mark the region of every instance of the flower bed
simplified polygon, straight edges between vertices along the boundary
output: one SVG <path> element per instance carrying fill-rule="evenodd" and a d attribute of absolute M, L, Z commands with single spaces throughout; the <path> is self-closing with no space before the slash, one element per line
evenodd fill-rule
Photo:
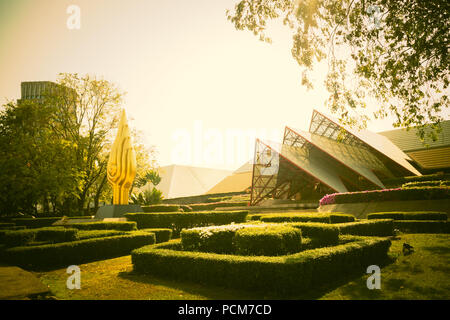
<path fill-rule="evenodd" d="M 420 200 L 433 200 L 450 198 L 450 187 L 417 187 L 415 188 L 409 188 L 405 189 L 399 188 L 392 189 L 374 190 L 358 192 L 339 193 L 329 194 L 324 196 L 319 203 L 322 207 L 323 205 L 336 204 L 350 203 L 367 202 L 397 201 Z"/>

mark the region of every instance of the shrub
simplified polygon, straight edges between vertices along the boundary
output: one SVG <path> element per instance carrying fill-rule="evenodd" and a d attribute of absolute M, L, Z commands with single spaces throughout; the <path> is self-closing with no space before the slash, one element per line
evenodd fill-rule
<path fill-rule="evenodd" d="M 14 224 L 16 223 L 0 223 L 0 229 L 5 229 L 17 226 Z"/>
<path fill-rule="evenodd" d="M 430 221 L 422 220 L 400 220 L 398 221 L 394 221 L 394 228 L 406 233 L 450 233 L 450 225 L 448 221 L 438 221 L 434 220 Z"/>
<path fill-rule="evenodd" d="M 326 214 L 314 212 L 310 213 L 309 211 L 304 213 L 299 213 L 277 214 L 270 214 L 261 216 L 260 220 L 264 222 L 313 222 L 330 223 L 330 218 L 329 214 Z"/>
<path fill-rule="evenodd" d="M 292 223 L 291 226 L 295 227 L 300 229 L 303 237 L 307 237 L 312 239 L 316 244 L 337 244 L 339 240 L 339 228 L 334 225 L 332 225 L 321 223 Z"/>
<path fill-rule="evenodd" d="M 172 236 L 172 230 L 168 228 L 149 228 L 145 229 L 141 229 L 140 231 L 144 231 L 154 233 L 156 238 L 156 243 L 166 242 L 170 240 Z"/>
<path fill-rule="evenodd" d="M 336 204 L 360 202 L 371 202 L 394 201 L 426 200 L 434 200 L 450 198 L 450 187 L 418 187 L 405 189 L 400 188 L 392 189 L 374 190 L 358 192 L 338 193 L 325 195 L 320 201 L 320 205 Z"/>
<path fill-rule="evenodd" d="M 47 227 L 51 226 L 54 222 L 61 220 L 61 217 L 48 217 L 46 218 L 13 218 L 12 221 L 13 222 L 18 226 L 24 226 L 28 228 L 38 228 Z"/>
<path fill-rule="evenodd" d="M 54 227 L 50 227 L 46 228 L 42 228 L 11 231 L 7 231 L 2 233 L 1 238 L 2 242 L 8 247 L 20 246 L 25 245 L 32 242 L 37 241 L 53 242 L 54 243 L 58 242 L 73 241 L 78 239 L 77 232 L 78 230 L 74 229 Z"/>
<path fill-rule="evenodd" d="M 350 214 L 338 213 L 331 213 L 330 216 L 330 223 L 334 224 L 338 223 L 342 223 L 353 222 L 356 220 L 354 216 Z"/>
<path fill-rule="evenodd" d="M 447 213 L 443 212 L 421 211 L 415 212 L 382 212 L 372 213 L 367 215 L 367 219 L 383 219 L 404 220 L 447 220 Z"/>
<path fill-rule="evenodd" d="M 108 237 L 113 236 L 126 234 L 127 232 L 128 231 L 110 230 L 79 230 L 78 232 L 78 236 L 79 240 L 89 239 L 93 238 Z"/>
<path fill-rule="evenodd" d="M 146 212 L 152 213 L 155 212 L 179 212 L 180 210 L 180 206 L 175 204 L 160 204 L 158 205 L 142 206 L 143 211 Z"/>
<path fill-rule="evenodd" d="M 53 244 L 35 246 L 19 247 L 7 249 L 2 252 L 2 260 L 9 263 L 28 269 L 35 270 L 43 270 L 56 269 L 60 267 L 66 267 L 70 265 L 75 265 L 103 259 L 113 258 L 118 256 L 130 254 L 132 250 L 143 246 L 155 243 L 155 235 L 147 232 L 136 231 L 126 235 L 97 238 Z"/>
<path fill-rule="evenodd" d="M 365 273 L 367 266 L 374 264 L 380 265 L 386 258 L 391 242 L 387 239 L 373 238 L 365 239 L 329 248 L 323 248 L 305 251 L 287 256 L 243 256 L 173 250 L 178 248 L 180 244 L 174 243 L 143 247 L 132 252 L 132 260 L 134 271 L 141 273 L 147 273 L 176 280 L 187 281 L 217 286 L 251 290 L 258 290 L 272 294 L 292 294 L 308 290 L 346 276 Z"/>
<path fill-rule="evenodd" d="M 402 185 L 402 188 L 423 187 L 439 187 L 450 186 L 450 181 L 448 180 L 437 180 L 433 181 L 421 181 L 409 182 Z"/>
<path fill-rule="evenodd" d="M 139 229 L 150 228 L 169 228 L 173 230 L 173 235 L 178 236 L 181 230 L 187 228 L 187 229 L 196 227 L 214 225 L 220 225 L 229 224 L 233 222 L 237 223 L 244 222 L 249 211 L 228 211 L 224 212 L 218 211 L 209 211 L 205 212 L 170 213 L 129 213 L 124 215 L 128 220 L 136 222 Z"/>
<path fill-rule="evenodd" d="M 130 231 L 137 230 L 136 224 L 137 223 L 128 221 L 110 222 L 104 222 L 99 221 L 99 222 L 76 223 L 74 223 L 67 225 L 71 227 L 71 228 L 75 228 L 79 230 L 109 230 Z"/>
<path fill-rule="evenodd" d="M 192 207 L 191 207 L 188 205 L 180 205 L 180 207 L 183 211 L 184 212 L 191 212 L 193 211 Z"/>
<path fill-rule="evenodd" d="M 181 239 L 183 250 L 199 251 L 221 253 L 231 253 L 235 251 L 233 244 L 233 241 L 236 231 L 249 226 L 253 227 L 256 225 L 240 224 L 232 224 L 230 225 L 216 226 L 185 229 L 181 231 Z"/>
<path fill-rule="evenodd" d="M 236 232 L 234 238 L 234 244 L 236 248 L 236 253 L 243 255 L 265 255 L 270 256 L 283 255 L 298 252 L 301 250 L 301 242 L 302 238 L 300 230 L 291 226 L 280 225 L 280 226 L 262 226 L 243 228 Z"/>
<path fill-rule="evenodd" d="M 393 220 L 389 219 L 382 219 L 378 220 L 363 221 L 348 223 L 339 224 L 335 224 L 339 229 L 341 234 L 347 234 L 365 236 L 392 236 L 394 228 L 393 225 Z"/>
<path fill-rule="evenodd" d="M 190 204 L 189 206 L 195 211 L 215 210 L 216 208 L 231 207 L 237 207 L 248 206 L 248 202 L 244 201 L 245 202 L 224 202 L 204 203 Z"/>

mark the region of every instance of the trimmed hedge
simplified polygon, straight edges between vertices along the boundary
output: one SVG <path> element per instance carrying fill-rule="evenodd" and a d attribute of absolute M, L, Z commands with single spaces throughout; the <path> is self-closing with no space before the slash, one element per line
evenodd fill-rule
<path fill-rule="evenodd" d="M 355 222 L 350 223 L 334 224 L 339 228 L 340 234 L 345 234 L 365 236 L 392 236 L 394 229 L 393 220 L 389 219 L 378 219 L 380 220 L 375 220 Z"/>
<path fill-rule="evenodd" d="M 301 230 L 303 237 L 307 237 L 312 239 L 316 244 L 337 244 L 339 241 L 339 229 L 336 225 L 332 225 L 321 223 L 291 223 L 290 225 Z"/>
<path fill-rule="evenodd" d="M 298 252 L 301 250 L 302 238 L 300 229 L 285 225 L 275 226 L 271 225 L 271 226 L 242 228 L 235 233 L 234 240 L 234 245 L 236 248 L 236 253 L 241 255 L 270 256 L 284 255 Z"/>
<path fill-rule="evenodd" d="M 81 240 L 94 238 L 107 237 L 119 235 L 127 234 L 127 231 L 111 230 L 79 230 L 78 233 L 78 239 Z"/>
<path fill-rule="evenodd" d="M 62 217 L 48 217 L 44 218 L 15 218 L 11 219 L 13 223 L 14 223 L 18 226 L 24 226 L 28 228 L 39 228 L 48 227 L 52 225 L 53 223 L 62 219 Z"/>
<path fill-rule="evenodd" d="M 0 223 L 0 229 L 6 229 L 17 226 L 14 224 L 16 223 Z"/>
<path fill-rule="evenodd" d="M 73 223 L 66 225 L 71 228 L 75 228 L 79 230 L 111 230 L 128 231 L 132 231 L 137 230 L 136 223 L 134 222 L 129 221 L 107 222 L 103 222 L 99 221 L 99 222 L 74 223 Z"/>
<path fill-rule="evenodd" d="M 142 206 L 143 211 L 146 212 L 150 213 L 157 212 L 179 212 L 180 210 L 180 206 L 175 204 L 160 204 L 158 205 Z"/>
<path fill-rule="evenodd" d="M 144 231 L 154 233 L 156 238 L 156 243 L 166 242 L 170 240 L 171 240 L 172 234 L 172 230 L 168 228 L 148 228 L 146 229 L 142 229 L 139 231 Z"/>
<path fill-rule="evenodd" d="M 2 243 L 3 243 L 8 247 L 22 246 L 35 241 L 41 241 L 57 243 L 58 242 L 74 241 L 78 239 L 78 229 L 59 227 L 47 227 L 49 228 L 25 229 L 26 230 L 9 231 L 3 232 L 1 236 Z"/>
<path fill-rule="evenodd" d="M 338 193 L 325 195 L 320 201 L 320 205 L 337 204 L 347 203 L 370 202 L 395 201 L 426 200 L 434 200 L 450 198 L 450 187 L 416 187 L 414 188 L 410 188 L 404 189 L 400 188 L 392 189 L 374 190 L 358 192 Z"/>
<path fill-rule="evenodd" d="M 355 218 L 352 214 L 336 213 L 326 213 L 308 212 L 303 213 L 296 213 L 278 214 L 256 215 L 261 221 L 266 222 L 308 222 L 331 223 L 337 223 L 354 222 Z"/>
<path fill-rule="evenodd" d="M 448 180 L 436 180 L 434 181 L 421 181 L 409 182 L 402 185 L 402 188 L 420 187 L 429 186 L 427 187 L 434 186 L 440 186 L 438 187 L 446 186 L 450 186 L 450 181 Z"/>
<path fill-rule="evenodd" d="M 195 211 L 215 210 L 216 208 L 231 207 L 237 207 L 248 206 L 248 201 L 243 201 L 245 202 L 222 202 L 204 203 L 190 204 L 189 206 Z"/>
<path fill-rule="evenodd" d="M 134 271 L 141 273 L 145 273 L 177 280 L 242 289 L 263 291 L 272 294 L 293 294 L 326 284 L 336 279 L 351 275 L 365 273 L 367 266 L 374 264 L 378 265 L 386 259 L 391 240 L 375 238 L 365 239 L 337 246 L 310 250 L 290 255 L 273 257 L 261 256 L 243 256 L 172 250 L 180 247 L 180 242 L 174 242 L 167 244 L 143 247 L 132 252 L 132 260 Z"/>
<path fill-rule="evenodd" d="M 191 207 L 188 205 L 180 205 L 180 207 L 183 211 L 184 212 L 191 212 L 193 211 L 192 207 Z"/>
<path fill-rule="evenodd" d="M 372 213 L 367 215 L 367 219 L 383 219 L 404 220 L 447 220 L 448 216 L 447 213 L 443 212 L 421 211 L 415 212 L 382 212 Z"/>
<path fill-rule="evenodd" d="M 182 229 L 187 229 L 197 227 L 213 225 L 223 225 L 233 223 L 238 223 L 245 222 L 248 211 L 227 211 L 223 212 L 219 211 L 209 211 L 205 212 L 162 213 L 128 213 L 124 215 L 128 220 L 136 222 L 139 229 L 150 228 L 169 228 L 173 230 L 173 236 L 178 236 Z"/>
<path fill-rule="evenodd" d="M 447 221 L 439 221 L 435 220 L 431 221 L 421 220 L 402 220 L 398 221 L 394 221 L 394 228 L 395 228 L 405 233 L 443 233 L 445 234 L 450 233 L 450 223 Z"/>
<path fill-rule="evenodd" d="M 17 247 L 4 250 L 0 255 L 2 261 L 16 265 L 31 270 L 49 270 L 76 264 L 80 264 L 103 259 L 107 259 L 129 254 L 134 249 L 147 245 L 155 243 L 155 234 L 146 232 L 136 231 L 131 234 L 89 239 L 69 242 L 36 246 Z"/>
<path fill-rule="evenodd" d="M 304 213 L 299 213 L 277 214 L 270 214 L 261 216 L 260 220 L 264 222 L 311 222 L 330 223 L 330 218 L 329 214 L 318 213 L 314 212 L 310 213 L 306 212 Z"/>

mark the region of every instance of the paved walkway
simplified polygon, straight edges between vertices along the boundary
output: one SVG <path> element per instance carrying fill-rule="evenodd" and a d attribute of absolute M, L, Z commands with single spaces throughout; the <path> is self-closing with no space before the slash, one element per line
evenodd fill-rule
<path fill-rule="evenodd" d="M 18 267 L 10 266 L 0 265 L 0 300 L 13 299 L 17 300 L 29 298 L 31 296 L 35 296 L 48 293 L 50 289 L 45 285 L 33 274 Z"/>

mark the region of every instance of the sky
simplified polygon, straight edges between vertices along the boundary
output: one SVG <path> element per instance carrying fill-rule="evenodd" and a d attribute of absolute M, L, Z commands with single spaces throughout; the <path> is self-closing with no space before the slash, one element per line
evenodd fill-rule
<path fill-rule="evenodd" d="M 291 36 L 289 30 L 280 23 L 271 24 L 268 34 L 274 39 L 272 44 L 263 43 L 249 31 L 238 31 L 226 18 L 226 9 L 232 10 L 237 0 L 54 0 L 0 0 L 0 103 L 19 98 L 21 81 L 55 81 L 58 73 L 64 72 L 95 75 L 116 84 L 126 94 L 123 105 L 130 120 L 130 126 L 142 131 L 146 144 L 156 147 L 158 165 L 181 164 L 220 169 L 235 170 L 252 157 L 255 137 L 272 140 L 281 141 L 285 126 L 307 130 L 313 109 L 329 113 L 324 104 L 328 94 L 322 84 L 327 68 L 319 64 L 313 74 L 316 84 L 312 91 L 302 87 L 300 68 L 291 56 Z M 369 130 L 380 131 L 392 129 L 391 118 L 369 123 Z M 79 29 L 73 27 L 73 11 L 67 11 L 72 4 L 80 9 Z"/>

